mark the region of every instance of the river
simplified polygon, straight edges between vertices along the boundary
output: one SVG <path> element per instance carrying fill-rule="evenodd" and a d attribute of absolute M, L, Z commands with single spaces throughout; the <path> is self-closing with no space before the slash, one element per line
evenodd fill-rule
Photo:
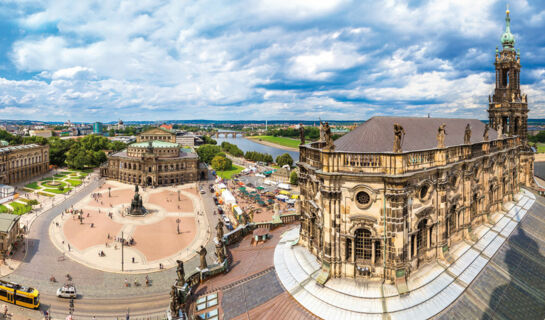
<path fill-rule="evenodd" d="M 290 151 L 265 145 L 260 144 L 245 138 L 241 137 L 240 135 L 233 139 L 231 135 L 227 138 L 224 137 L 224 135 L 220 135 L 218 138 L 212 137 L 217 141 L 219 145 L 224 141 L 237 145 L 243 152 L 252 151 L 263 153 L 267 153 L 272 155 L 274 160 L 278 156 L 288 152 L 291 156 L 295 163 L 299 160 L 299 151 Z"/>

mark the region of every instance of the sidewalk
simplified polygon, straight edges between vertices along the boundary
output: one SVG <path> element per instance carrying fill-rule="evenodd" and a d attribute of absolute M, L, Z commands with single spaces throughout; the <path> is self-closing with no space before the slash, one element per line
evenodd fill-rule
<path fill-rule="evenodd" d="M 69 194 L 60 194 L 50 198 L 43 196 L 40 197 L 36 192 L 31 193 L 20 190 L 30 182 L 39 180 L 54 175 L 55 171 L 51 171 L 46 174 L 34 178 L 28 181 L 22 182 L 16 185 L 17 188 L 21 194 L 21 197 L 28 199 L 35 199 L 40 201 L 39 207 L 21 216 L 19 222 L 20 228 L 26 227 L 26 231 L 24 241 L 24 246 L 18 249 L 13 257 L 6 259 L 6 264 L 0 263 L 0 277 L 6 276 L 14 272 L 19 266 L 25 258 L 28 245 L 26 236 L 29 232 L 33 222 L 35 221 L 37 217 L 63 202 L 79 192 L 92 182 L 97 180 L 98 176 L 96 172 L 91 173 L 83 180 L 81 185 L 73 188 Z M 44 204 L 43 200 L 48 200 L 52 199 Z"/>

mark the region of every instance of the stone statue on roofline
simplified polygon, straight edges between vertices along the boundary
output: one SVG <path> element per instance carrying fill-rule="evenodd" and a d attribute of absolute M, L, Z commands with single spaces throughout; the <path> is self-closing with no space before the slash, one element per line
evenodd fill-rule
<path fill-rule="evenodd" d="M 498 133 L 498 139 L 501 139 L 503 136 L 503 127 L 501 123 L 499 123 L 497 131 Z"/>
<path fill-rule="evenodd" d="M 304 127 L 302 123 L 300 123 L 299 126 L 300 140 L 300 144 L 303 145 L 305 144 L 305 132 Z"/>
<path fill-rule="evenodd" d="M 444 141 L 445 143 L 446 129 L 446 124 L 444 123 L 439 126 L 437 136 L 437 144 L 438 142 L 437 148 L 444 148 L 445 146 Z"/>
<path fill-rule="evenodd" d="M 218 222 L 216 226 L 216 232 L 217 232 L 216 236 L 218 240 L 219 241 L 221 242 L 223 238 L 224 232 L 223 228 L 224 224 L 222 220 L 220 219 L 218 219 Z"/>
<path fill-rule="evenodd" d="M 394 139 L 393 152 L 396 153 L 401 153 L 402 151 L 402 146 L 403 140 L 405 133 L 404 129 L 400 124 L 396 123 L 394 125 Z"/>
<path fill-rule="evenodd" d="M 320 128 L 320 132 L 321 140 L 325 142 L 326 146 L 326 148 L 332 148 L 333 146 L 333 141 L 331 131 L 331 129 L 328 123 L 329 122 L 322 122 Z"/>
<path fill-rule="evenodd" d="M 172 286 L 170 294 L 171 301 L 170 302 L 170 310 L 172 315 L 176 315 L 178 312 L 179 307 L 178 305 L 178 301 L 179 299 L 177 290 L 175 286 Z"/>
<path fill-rule="evenodd" d="M 225 259 L 224 246 L 223 242 L 217 242 L 215 246 L 215 253 L 219 263 L 223 263 Z"/>
<path fill-rule="evenodd" d="M 200 257 L 200 264 L 199 268 L 201 271 L 207 269 L 207 264 L 206 257 L 207 251 L 201 244 L 199 252 L 198 250 L 197 252 Z"/>
<path fill-rule="evenodd" d="M 471 136 L 471 128 L 469 122 L 466 126 L 464 134 L 464 144 L 470 144 Z"/>
<path fill-rule="evenodd" d="M 177 285 L 182 285 L 185 281 L 185 274 L 183 261 L 179 260 L 176 260 L 177 264 L 177 269 L 176 271 L 178 279 L 177 280 Z"/>
<path fill-rule="evenodd" d="M 487 124 L 485 124 L 485 127 L 483 135 L 483 140 L 485 141 L 489 141 L 489 125 Z"/>

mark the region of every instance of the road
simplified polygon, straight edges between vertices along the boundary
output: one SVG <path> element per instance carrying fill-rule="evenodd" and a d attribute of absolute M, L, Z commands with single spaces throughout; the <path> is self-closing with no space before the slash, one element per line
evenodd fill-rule
<path fill-rule="evenodd" d="M 68 300 L 57 298 L 54 294 L 61 283 L 52 283 L 48 280 L 53 276 L 60 282 L 64 280 L 67 273 L 71 275 L 80 296 L 76 301 L 74 315 L 79 318 L 104 317 L 124 317 L 128 308 L 131 315 L 151 317 L 164 316 L 169 302 L 169 291 L 176 277 L 175 268 L 147 274 L 151 280 L 151 287 L 133 285 L 128 288 L 124 286 L 126 278 L 131 284 L 135 279 L 144 284 L 144 275 L 136 275 L 104 272 L 99 270 L 89 268 L 69 259 L 58 261 L 62 254 L 51 242 L 48 235 L 50 222 L 63 211 L 79 201 L 98 187 L 100 181 L 94 181 L 58 205 L 40 215 L 34 222 L 27 236 L 29 245 L 25 259 L 18 269 L 2 279 L 34 287 L 39 290 L 42 304 L 40 310 L 48 310 L 55 317 L 60 318 L 68 315 Z M 212 215 L 215 208 L 211 195 L 207 192 L 203 198 L 204 204 L 210 227 L 209 232 L 213 232 L 218 218 Z M 184 263 L 186 274 L 191 273 L 199 263 L 199 259 L 196 255 Z M 213 262 L 214 243 L 210 240 L 206 245 L 209 263 Z M 209 180 L 202 184 L 213 183 Z"/>

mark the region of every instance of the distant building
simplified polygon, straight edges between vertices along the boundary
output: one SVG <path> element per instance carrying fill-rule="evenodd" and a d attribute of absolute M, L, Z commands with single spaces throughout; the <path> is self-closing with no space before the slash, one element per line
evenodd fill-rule
<path fill-rule="evenodd" d="M 19 215 L 4 213 L 0 213 L 0 252 L 3 257 L 7 257 L 12 250 L 14 244 L 21 233 L 19 225 L 20 216 Z"/>
<path fill-rule="evenodd" d="M 136 137 L 134 136 L 117 136 L 110 139 L 113 141 L 119 141 L 127 144 L 132 143 L 136 141 Z"/>
<path fill-rule="evenodd" d="M 117 124 L 117 130 L 124 130 L 125 128 L 124 122 L 120 119 Z"/>
<path fill-rule="evenodd" d="M 127 183 L 151 186 L 175 185 L 187 182 L 192 182 L 206 176 L 206 168 L 199 167 L 199 160 L 197 154 L 190 148 L 180 148 L 180 146 L 176 141 L 176 136 L 174 133 L 162 128 L 153 128 L 139 134 L 136 139 L 137 142 L 129 145 L 126 149 L 108 156 L 108 162 L 107 166 L 101 168 L 101 175 L 113 179 Z"/>
<path fill-rule="evenodd" d="M 88 135 L 92 133 L 93 132 L 93 128 L 89 126 L 84 126 L 86 127 L 81 127 L 77 128 L 78 135 Z"/>
<path fill-rule="evenodd" d="M 182 134 L 176 136 L 176 143 L 177 143 L 183 146 L 187 146 L 191 147 L 198 146 L 202 144 L 203 144 L 203 139 L 198 136 L 191 134 Z"/>
<path fill-rule="evenodd" d="M 31 137 L 38 137 L 49 138 L 53 136 L 53 132 L 50 130 L 31 130 L 27 133 L 29 133 Z"/>
<path fill-rule="evenodd" d="M 22 145 L 2 147 L 0 149 L 0 184 L 15 184 L 29 179 L 35 176 L 43 174 L 48 171 L 49 163 L 49 145 L 27 144 L 29 145 Z"/>
<path fill-rule="evenodd" d="M 167 130 L 172 130 L 173 128 L 174 127 L 170 124 L 163 124 L 159 127 Z"/>
<path fill-rule="evenodd" d="M 96 134 L 102 134 L 103 130 L 103 124 L 100 122 L 95 122 L 93 125 L 93 133 Z"/>

